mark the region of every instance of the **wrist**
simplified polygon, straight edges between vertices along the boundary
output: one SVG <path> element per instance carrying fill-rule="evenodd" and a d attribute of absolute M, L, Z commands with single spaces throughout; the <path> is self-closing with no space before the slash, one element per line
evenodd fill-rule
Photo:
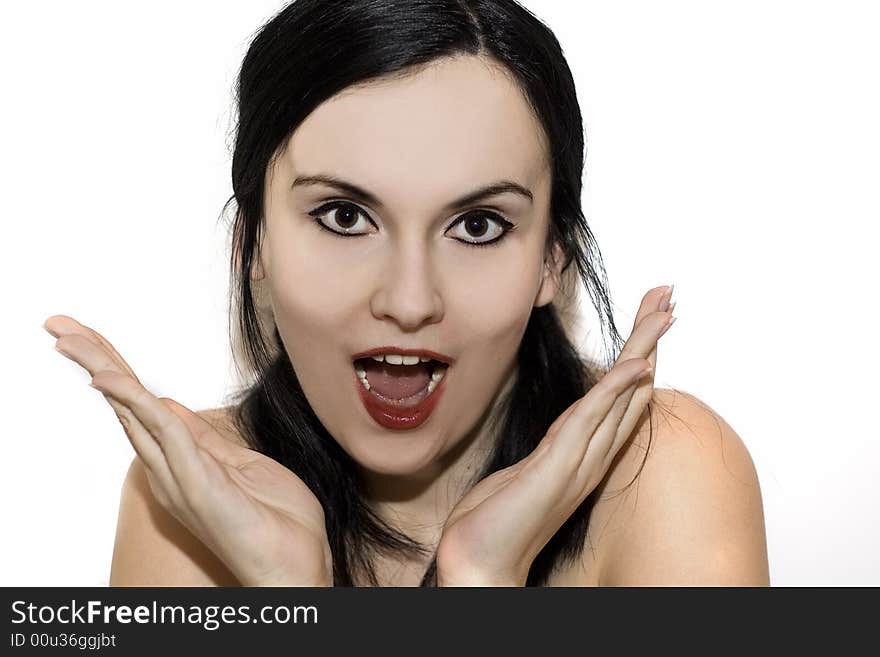
<path fill-rule="evenodd" d="M 264 572 L 252 578 L 251 582 L 243 586 L 266 587 L 333 587 L 333 560 L 331 550 L 325 539 L 323 550 L 323 558 L 320 562 L 316 559 L 309 559 L 309 564 L 307 568 L 292 568 L 290 563 L 280 564 L 270 571 Z"/>
<path fill-rule="evenodd" d="M 511 572 L 490 572 L 483 569 L 472 567 L 460 567 L 441 566 L 438 562 L 437 571 L 437 587 L 525 587 L 526 578 Z"/>
<path fill-rule="evenodd" d="M 263 579 L 242 585 L 252 587 L 332 587 L 332 581 L 326 578 L 310 579 L 304 579 L 300 577 L 282 577 L 267 579 Z"/>
<path fill-rule="evenodd" d="M 242 585 L 248 587 L 332 587 L 333 583 L 332 574 L 324 572 L 305 574 L 301 572 L 294 572 L 277 571 L 246 580 L 242 580 Z"/>

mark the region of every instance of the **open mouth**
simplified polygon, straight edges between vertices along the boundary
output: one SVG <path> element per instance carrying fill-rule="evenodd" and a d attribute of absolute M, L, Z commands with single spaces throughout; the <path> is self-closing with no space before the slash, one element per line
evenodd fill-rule
<path fill-rule="evenodd" d="M 441 382 L 446 373 L 448 365 L 438 360 L 422 357 L 380 356 L 362 357 L 354 361 L 354 367 L 359 381 L 363 388 L 387 404 L 395 407 L 404 408 L 415 406 L 431 394 Z"/>

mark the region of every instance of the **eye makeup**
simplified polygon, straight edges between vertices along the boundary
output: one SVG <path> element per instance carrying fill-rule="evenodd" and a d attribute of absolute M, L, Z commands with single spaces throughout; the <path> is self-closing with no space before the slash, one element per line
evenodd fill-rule
<path fill-rule="evenodd" d="M 474 241 L 453 237 L 457 241 L 469 246 L 480 247 L 485 247 L 497 245 L 505 238 L 508 233 L 516 229 L 516 225 L 506 219 L 496 212 L 485 209 L 475 209 L 460 216 L 450 225 L 447 231 L 468 221 L 481 220 L 495 225 L 500 232 L 492 240 Z M 361 207 L 349 201 L 335 200 L 325 203 L 307 213 L 315 219 L 315 224 L 321 229 L 342 238 L 358 237 L 370 234 L 362 232 L 353 233 L 342 230 L 337 230 L 327 225 L 323 220 L 329 213 L 341 210 L 353 210 L 356 215 L 362 216 L 371 224 L 376 227 L 375 223 Z"/>

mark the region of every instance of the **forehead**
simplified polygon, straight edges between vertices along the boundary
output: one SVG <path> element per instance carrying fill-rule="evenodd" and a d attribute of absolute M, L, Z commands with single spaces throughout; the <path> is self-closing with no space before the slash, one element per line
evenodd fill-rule
<path fill-rule="evenodd" d="M 422 195 L 435 193 L 444 200 L 480 182 L 508 179 L 535 188 L 548 167 L 543 131 L 520 89 L 504 71 L 487 60 L 471 56 L 436 61 L 415 73 L 402 78 L 382 80 L 348 88 L 317 107 L 293 133 L 283 158 L 296 175 L 322 173 L 340 174 L 390 197 L 402 198 L 401 189 L 410 189 Z"/>

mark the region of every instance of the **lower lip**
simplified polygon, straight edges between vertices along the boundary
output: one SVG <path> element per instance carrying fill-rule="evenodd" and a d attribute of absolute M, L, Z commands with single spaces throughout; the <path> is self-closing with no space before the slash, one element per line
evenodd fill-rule
<path fill-rule="evenodd" d="M 434 390 L 417 404 L 405 408 L 392 405 L 385 402 L 381 398 L 367 390 L 361 382 L 355 371 L 353 369 L 354 382 L 361 400 L 368 414 L 380 425 L 388 429 L 397 430 L 403 430 L 414 429 L 426 421 L 434 410 L 445 388 L 446 381 L 449 376 L 451 368 L 447 367 L 446 372 Z"/>

